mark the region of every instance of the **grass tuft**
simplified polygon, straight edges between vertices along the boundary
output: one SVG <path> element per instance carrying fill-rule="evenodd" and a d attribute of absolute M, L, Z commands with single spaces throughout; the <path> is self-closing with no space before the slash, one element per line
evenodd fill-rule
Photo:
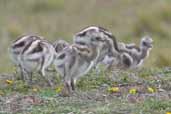
<path fill-rule="evenodd" d="M 43 0 L 44 1 L 37 0 L 35 3 L 34 1 L 31 7 L 33 7 L 29 9 L 34 13 L 48 12 L 51 11 L 57 11 L 61 10 L 64 6 L 64 0 L 47 0 L 49 1 Z"/>

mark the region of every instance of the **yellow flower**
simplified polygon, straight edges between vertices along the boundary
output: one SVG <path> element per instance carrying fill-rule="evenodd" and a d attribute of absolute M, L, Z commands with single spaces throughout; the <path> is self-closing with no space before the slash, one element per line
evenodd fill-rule
<path fill-rule="evenodd" d="M 60 93 L 62 89 L 62 86 L 58 86 L 60 87 L 57 87 L 55 91 L 58 93 Z"/>
<path fill-rule="evenodd" d="M 166 112 L 166 114 L 171 114 L 171 112 Z"/>
<path fill-rule="evenodd" d="M 119 92 L 119 87 L 112 87 L 107 89 L 109 90 L 107 91 L 112 92 Z"/>
<path fill-rule="evenodd" d="M 132 94 L 136 94 L 137 92 L 138 91 L 134 88 L 133 88 L 129 90 L 129 93 Z"/>
<path fill-rule="evenodd" d="M 33 91 L 36 92 L 39 90 L 37 88 L 33 88 Z"/>
<path fill-rule="evenodd" d="M 8 84 L 13 84 L 13 81 L 11 80 L 6 80 L 5 82 Z"/>
<path fill-rule="evenodd" d="M 154 93 L 154 89 L 150 87 L 147 88 L 147 89 L 149 93 Z"/>

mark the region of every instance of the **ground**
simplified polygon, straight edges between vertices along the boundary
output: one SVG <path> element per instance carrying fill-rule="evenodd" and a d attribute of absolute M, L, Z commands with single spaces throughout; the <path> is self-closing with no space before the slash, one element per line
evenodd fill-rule
<path fill-rule="evenodd" d="M 117 70 L 109 72 L 102 71 L 98 74 L 94 71 L 83 77 L 78 81 L 77 86 L 77 90 L 69 97 L 64 97 L 60 95 L 61 87 L 62 89 L 59 76 L 55 76 L 55 72 L 48 75 L 56 79 L 58 81 L 54 81 L 56 86 L 53 88 L 47 87 L 45 80 L 41 80 L 41 76 L 34 74 L 34 85 L 29 85 L 20 81 L 17 73 L 9 74 L 0 74 L 0 114 L 165 114 L 171 111 L 171 73 L 171 68 L 167 67 L 161 69 L 157 68 L 149 69 L 142 68 L 135 71 L 121 71 Z"/>

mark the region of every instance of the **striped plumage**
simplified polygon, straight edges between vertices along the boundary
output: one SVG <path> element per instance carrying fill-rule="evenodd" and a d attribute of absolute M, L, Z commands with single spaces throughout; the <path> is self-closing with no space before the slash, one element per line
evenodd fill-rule
<path fill-rule="evenodd" d="M 30 41 L 30 40 L 33 36 L 25 36 L 18 40 L 19 43 L 19 40 L 22 45 L 22 39 L 26 39 L 24 43 L 29 45 L 24 46 L 22 50 L 18 51 L 19 52 L 17 56 L 17 62 L 21 68 L 24 73 L 24 76 L 30 78 L 30 83 L 32 80 L 32 73 L 34 72 L 38 72 L 47 80 L 49 85 L 53 85 L 52 84 L 45 75 L 45 70 L 46 70 L 48 66 L 52 64 L 54 58 L 55 50 L 53 46 L 48 42 L 41 37 L 37 36 L 34 36 L 34 38 L 35 39 Z M 15 57 L 16 58 L 16 54 L 15 56 L 13 55 L 15 54 L 11 53 L 12 56 L 11 57 L 13 61 Z M 10 49 L 13 50 L 15 50 L 15 48 Z M 17 52 L 15 51 L 9 51 L 12 52 Z M 11 46 L 14 47 L 16 46 Z"/>
<path fill-rule="evenodd" d="M 28 48 L 34 41 L 42 39 L 42 37 L 40 37 L 33 35 L 27 35 L 19 37 L 16 41 L 12 42 L 12 43 L 9 48 L 9 51 L 10 57 L 12 61 L 19 69 L 21 73 L 21 77 L 24 81 L 23 70 L 21 67 L 20 57 L 22 52 Z"/>
<path fill-rule="evenodd" d="M 147 36 L 143 36 L 145 37 L 141 38 L 140 46 L 139 47 L 134 44 L 130 44 L 118 43 L 119 51 L 120 54 L 119 55 L 116 59 L 115 57 L 114 60 L 109 64 L 113 64 L 113 65 L 122 69 L 123 68 L 128 68 L 130 69 L 140 67 L 143 63 L 145 58 L 147 58 L 152 47 L 152 45 L 153 41 L 151 37 Z"/>
<path fill-rule="evenodd" d="M 23 50 L 28 48 L 32 43 L 33 42 L 36 40 L 40 39 L 41 38 L 37 36 L 33 36 L 25 35 L 27 36 L 22 36 L 17 39 L 17 40 L 13 42 L 11 46 L 9 48 L 10 56 L 12 60 L 14 63 L 14 64 L 18 65 L 19 63 L 19 58 L 20 54 L 24 51 Z"/>
<path fill-rule="evenodd" d="M 64 40 L 58 40 L 54 42 L 53 45 L 55 49 L 56 52 L 58 53 L 64 49 L 65 47 L 69 46 L 69 43 Z"/>
<path fill-rule="evenodd" d="M 91 37 L 97 37 L 95 38 L 102 37 L 104 40 L 101 47 L 98 51 L 99 51 L 98 56 L 97 56 L 95 61 L 94 62 L 94 67 L 95 67 L 104 59 L 106 55 L 110 56 L 114 56 L 114 57 L 118 56 L 119 52 L 118 54 L 118 48 L 116 38 L 112 35 L 111 31 L 110 33 L 107 29 L 101 27 L 93 26 L 88 26 L 90 27 L 85 28 L 80 32 L 75 35 L 78 36 L 74 38 L 74 43 L 83 45 L 87 44 L 91 42 Z"/>
<path fill-rule="evenodd" d="M 54 62 L 56 68 L 59 73 L 60 73 L 64 80 L 65 85 L 69 93 L 75 88 L 74 86 L 76 82 L 77 79 L 82 76 L 89 72 L 89 71 L 93 66 L 95 61 L 99 55 L 99 49 L 101 49 L 103 44 L 105 40 L 102 36 L 92 37 L 90 33 L 88 36 L 85 35 L 84 37 L 88 37 L 88 39 L 90 39 L 85 42 L 80 41 L 82 40 L 77 40 L 77 42 L 77 44 L 73 44 L 63 49 L 60 53 L 56 53 L 56 56 Z M 82 37 L 79 33 L 75 36 L 76 40 L 78 36 L 79 37 Z"/>
<path fill-rule="evenodd" d="M 27 73 L 28 74 L 34 73 L 32 72 L 38 72 L 47 80 L 49 85 L 52 86 L 52 83 L 48 78 L 45 73 L 45 72 L 47 69 L 52 63 L 54 58 L 55 50 L 53 46 L 48 42 L 44 40 L 38 40 L 34 42 L 33 42 L 31 46 L 25 51 L 22 53 L 21 58 L 21 65 Z M 30 80 L 32 79 L 31 75 L 30 76 Z"/>
<path fill-rule="evenodd" d="M 94 26 L 90 26 L 85 28 L 79 32 L 74 36 L 73 44 L 70 44 L 63 40 L 56 41 L 52 44 L 47 41 L 42 38 L 44 37 L 29 35 L 20 37 L 20 38 L 13 42 L 9 49 L 10 57 L 13 63 L 21 69 L 22 75 L 24 72 L 24 77 L 21 78 L 29 77 L 31 82 L 33 72 L 38 72 L 47 80 L 49 85 L 52 85 L 52 83 L 47 77 L 45 72 L 48 67 L 53 63 L 56 69 L 60 74 L 63 78 L 64 84 L 65 82 L 65 87 L 69 93 L 75 89 L 75 84 L 77 79 L 82 76 L 89 72 L 92 67 L 97 67 L 99 63 L 104 63 L 109 66 L 113 65 L 120 68 L 136 68 L 143 64 L 144 59 L 148 56 L 151 49 L 153 40 L 148 36 L 146 36 L 141 39 L 140 46 L 138 47 L 134 44 L 126 44 L 121 42 L 117 42 L 115 37 L 107 29 L 100 27 Z"/>

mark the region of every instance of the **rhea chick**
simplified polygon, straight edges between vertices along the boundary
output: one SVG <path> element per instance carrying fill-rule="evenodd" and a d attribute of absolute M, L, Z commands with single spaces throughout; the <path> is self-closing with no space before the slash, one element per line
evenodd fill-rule
<path fill-rule="evenodd" d="M 93 26 L 89 26 L 91 27 L 88 27 L 84 29 L 80 32 L 78 33 L 79 35 L 79 37 L 75 37 L 74 39 L 74 43 L 82 45 L 84 45 L 88 42 L 90 42 L 89 36 L 87 35 L 91 34 L 89 35 L 94 35 L 95 38 L 97 34 L 98 35 L 104 38 L 105 39 L 106 39 L 103 44 L 101 50 L 99 47 L 99 53 L 94 62 L 94 68 L 95 66 L 97 72 L 98 68 L 98 64 L 106 57 L 106 55 L 114 57 L 118 56 L 118 50 L 116 38 L 112 35 L 113 34 L 106 29 L 101 27 Z"/>
<path fill-rule="evenodd" d="M 58 40 L 54 42 L 53 45 L 55 49 L 56 52 L 58 53 L 64 49 L 65 47 L 69 46 L 69 43 L 64 40 Z"/>
<path fill-rule="evenodd" d="M 25 71 L 25 72 L 28 76 L 30 78 L 30 82 L 32 82 L 32 74 L 33 72 L 37 72 L 40 73 L 43 78 L 47 81 L 50 86 L 54 85 L 52 83 L 47 77 L 45 72 L 48 67 L 52 64 L 54 58 L 55 50 L 52 44 L 45 40 L 37 40 L 35 41 L 28 47 L 23 50 L 20 57 L 21 65 L 21 66 Z"/>
<path fill-rule="evenodd" d="M 22 36 L 20 37 L 10 45 L 9 50 L 10 57 L 15 66 L 17 66 L 17 67 L 21 73 L 21 79 L 24 80 L 25 76 L 24 78 L 23 70 L 24 70 L 21 66 L 21 62 L 19 58 L 20 58 L 21 54 L 23 51 L 28 49 L 34 41 L 42 39 L 42 37 L 31 35 L 24 35 L 26 36 Z"/>
<path fill-rule="evenodd" d="M 105 40 L 101 35 L 97 34 L 95 36 L 94 32 L 92 33 L 87 33 L 82 36 L 82 34 L 79 34 L 79 33 L 75 35 L 75 39 L 77 37 L 86 37 L 91 40 L 87 40 L 85 43 L 85 45 L 81 45 L 82 42 L 76 42 L 79 44 L 73 44 L 65 48 L 59 53 L 57 53 L 55 58 L 54 63 L 58 72 L 60 73 L 63 78 L 63 80 L 65 84 L 65 88 L 70 94 L 75 88 L 76 80 L 82 76 L 83 76 L 88 73 L 93 66 L 97 56 L 99 55 L 99 49 L 101 49 L 103 44 Z"/>
<path fill-rule="evenodd" d="M 145 57 L 146 59 L 149 55 L 150 50 L 151 51 L 153 44 L 152 46 L 153 41 L 151 37 L 147 36 L 145 36 L 141 39 L 140 46 L 138 47 L 134 44 L 127 44 L 121 43 L 117 44 L 120 45 L 119 48 L 120 55 L 116 58 L 113 60 L 113 64 L 118 67 L 123 68 L 130 68 L 130 69 L 139 67 L 143 64 Z"/>

